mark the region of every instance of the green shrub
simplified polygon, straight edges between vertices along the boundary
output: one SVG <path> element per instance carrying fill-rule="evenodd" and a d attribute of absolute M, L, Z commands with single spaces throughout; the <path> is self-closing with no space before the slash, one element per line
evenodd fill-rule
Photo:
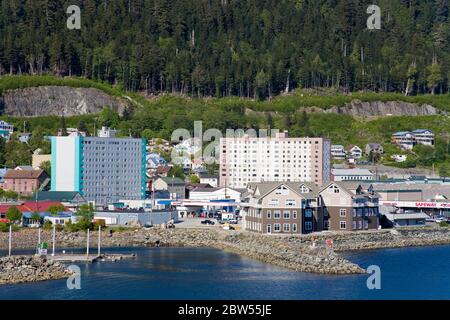
<path fill-rule="evenodd" d="M 2 222 L 0 222 L 0 232 L 9 232 L 10 224 Z M 20 227 L 16 225 L 12 225 L 12 231 L 15 232 L 20 230 Z"/>
<path fill-rule="evenodd" d="M 46 220 L 43 225 L 43 229 L 46 230 L 51 230 L 53 229 L 53 225 L 51 221 L 47 220 Z"/>
<path fill-rule="evenodd" d="M 70 222 L 65 225 L 65 229 L 70 232 L 86 231 L 87 229 L 92 230 L 94 230 L 95 229 L 94 224 L 87 219 L 85 218 L 79 218 L 79 220 L 75 223 Z"/>
<path fill-rule="evenodd" d="M 448 222 L 444 221 L 441 221 L 439 224 L 440 227 L 443 227 L 448 228 L 449 226 Z"/>
<path fill-rule="evenodd" d="M 9 232 L 9 224 L 2 222 L 0 222 L 0 232 Z"/>

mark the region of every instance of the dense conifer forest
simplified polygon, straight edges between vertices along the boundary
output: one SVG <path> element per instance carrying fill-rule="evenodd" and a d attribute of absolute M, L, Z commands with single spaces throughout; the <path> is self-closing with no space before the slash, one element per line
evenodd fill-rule
<path fill-rule="evenodd" d="M 443 0 L 161 0 L 2 0 L 0 8 L 0 74 L 22 74 L 68 76 L 80 76 L 121 86 L 125 91 L 146 91 L 149 95 L 164 92 L 180 93 L 193 96 L 238 96 L 265 99 L 296 88 L 333 87 L 343 91 L 399 92 L 408 95 L 449 92 L 450 86 L 450 49 L 449 0 Z M 381 9 L 381 30 L 367 29 L 367 7 L 376 3 Z M 74 3 L 81 8 L 81 30 L 67 29 L 67 8 Z"/>

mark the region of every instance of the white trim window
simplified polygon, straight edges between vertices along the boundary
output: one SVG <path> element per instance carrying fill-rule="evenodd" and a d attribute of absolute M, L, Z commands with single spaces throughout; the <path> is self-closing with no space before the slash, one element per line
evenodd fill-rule
<path fill-rule="evenodd" d="M 340 214 L 339 212 L 340 217 L 346 217 L 347 210 L 345 209 L 340 209 Z"/>
<path fill-rule="evenodd" d="M 274 232 L 280 232 L 281 230 L 281 224 L 279 223 L 275 223 L 274 226 Z"/>
<path fill-rule="evenodd" d="M 268 203 L 269 206 L 278 206 L 279 204 L 279 199 L 270 199 Z"/>
<path fill-rule="evenodd" d="M 340 221 L 340 229 L 343 230 L 347 229 L 346 221 Z"/>
<path fill-rule="evenodd" d="M 286 207 L 295 207 L 296 205 L 296 200 L 292 199 L 287 199 L 285 203 Z"/>
<path fill-rule="evenodd" d="M 275 210 L 274 213 L 274 219 L 281 219 L 281 211 L 279 210 Z"/>
<path fill-rule="evenodd" d="M 267 219 L 271 219 L 271 210 L 267 210 L 266 215 L 267 213 Z"/>
<path fill-rule="evenodd" d="M 297 232 L 297 224 L 295 223 L 293 224 L 292 225 L 292 232 Z"/>
<path fill-rule="evenodd" d="M 289 193 L 289 191 L 287 187 L 283 185 L 279 187 L 278 187 L 275 192 L 276 195 L 288 195 Z"/>
<path fill-rule="evenodd" d="M 284 210 L 283 213 L 283 218 L 286 219 L 290 219 L 290 211 L 288 210 Z"/>
<path fill-rule="evenodd" d="M 285 223 L 283 226 L 283 232 L 290 232 L 290 225 L 289 223 Z"/>
<path fill-rule="evenodd" d="M 333 185 L 329 187 L 329 190 L 331 193 L 338 194 L 340 193 L 340 190 L 338 186 L 334 185 Z"/>
<path fill-rule="evenodd" d="M 297 210 L 294 210 L 293 213 L 293 219 L 297 219 L 298 218 L 298 214 Z"/>
<path fill-rule="evenodd" d="M 302 185 L 300 189 L 300 193 L 309 193 L 310 191 L 311 190 L 307 187 L 303 185 Z"/>
<path fill-rule="evenodd" d="M 272 225 L 271 224 L 267 224 L 266 229 L 267 233 L 270 234 L 272 233 Z"/>

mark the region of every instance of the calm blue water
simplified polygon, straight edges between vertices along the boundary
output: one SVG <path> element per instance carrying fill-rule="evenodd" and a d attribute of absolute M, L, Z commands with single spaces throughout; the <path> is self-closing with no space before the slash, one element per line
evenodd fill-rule
<path fill-rule="evenodd" d="M 373 291 L 367 289 L 366 282 L 369 275 L 339 276 L 328 276 L 293 272 L 215 249 L 175 248 L 148 248 L 106 249 L 107 252 L 137 253 L 138 259 L 113 263 L 105 262 L 90 264 L 79 264 L 82 272 L 81 290 L 67 290 L 66 280 L 59 280 L 10 286 L 0 286 L 0 300 L 9 299 L 224 299 L 399 299 L 450 299 L 450 246 L 434 247 L 391 249 L 353 253 L 345 255 L 351 260 L 365 267 L 372 265 L 379 265 L 382 273 L 381 281 L 382 289 Z"/>

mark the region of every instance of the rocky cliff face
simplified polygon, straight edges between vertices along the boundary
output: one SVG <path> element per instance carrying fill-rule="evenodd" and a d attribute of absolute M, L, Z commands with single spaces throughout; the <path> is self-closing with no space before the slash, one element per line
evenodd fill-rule
<path fill-rule="evenodd" d="M 399 101 L 393 101 L 383 102 L 379 101 L 369 102 L 363 102 L 359 100 L 353 100 L 351 103 L 342 108 L 334 107 L 327 109 L 325 112 L 346 114 L 354 116 L 378 117 L 391 115 L 396 116 L 412 116 L 435 115 L 442 112 L 430 105 L 425 104 L 421 105 Z"/>
<path fill-rule="evenodd" d="M 127 102 L 121 100 L 110 96 L 100 90 L 93 88 L 77 88 L 61 86 L 45 86 L 11 90 L 6 91 L 0 101 L 4 114 L 15 116 L 36 116 L 53 115 L 66 116 L 79 115 L 99 112 L 105 106 L 110 107 L 121 114 L 127 105 Z"/>

